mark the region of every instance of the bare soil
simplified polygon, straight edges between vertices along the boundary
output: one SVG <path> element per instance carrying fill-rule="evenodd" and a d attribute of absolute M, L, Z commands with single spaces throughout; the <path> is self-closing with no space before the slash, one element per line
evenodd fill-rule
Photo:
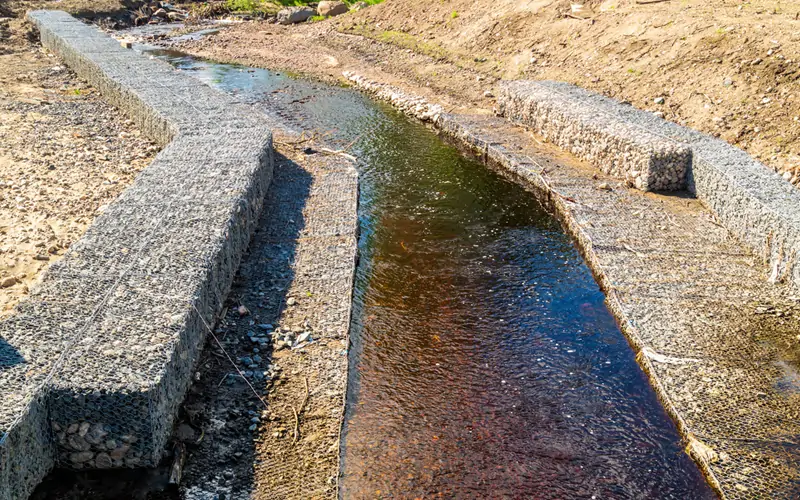
<path fill-rule="evenodd" d="M 586 0 L 582 8 L 573 10 L 567 0 L 451 0 L 436 2 L 417 0 L 389 0 L 379 5 L 320 22 L 284 27 L 263 20 L 244 23 L 202 40 L 183 44 L 186 51 L 221 60 L 296 71 L 326 79 L 340 79 L 343 70 L 353 70 L 376 81 L 393 84 L 447 105 L 458 111 L 491 111 L 494 102 L 483 94 L 499 79 L 552 79 L 568 81 L 627 102 L 641 109 L 662 113 L 665 118 L 720 137 L 746 150 L 795 184 L 800 183 L 800 106 L 797 81 L 800 76 L 800 3 L 784 1 L 683 0 L 645 3 L 634 0 Z"/>
<path fill-rule="evenodd" d="M 57 60 L 44 52 L 31 36 L 29 27 L 20 19 L 13 18 L 0 22 L 0 317 L 9 314 L 43 270 L 81 236 L 96 215 L 128 185 L 137 173 L 149 163 L 156 150 L 154 145 L 87 86 Z"/>

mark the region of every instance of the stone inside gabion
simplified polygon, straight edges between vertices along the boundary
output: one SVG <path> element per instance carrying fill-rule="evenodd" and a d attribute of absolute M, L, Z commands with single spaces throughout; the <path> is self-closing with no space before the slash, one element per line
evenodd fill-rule
<path fill-rule="evenodd" d="M 154 466 L 160 460 L 178 407 L 185 394 L 207 330 L 221 307 L 257 219 L 272 175 L 273 162 L 271 124 L 261 114 L 158 61 L 145 58 L 63 12 L 37 11 L 28 14 L 41 33 L 41 42 L 73 68 L 83 78 L 100 89 L 108 100 L 130 115 L 149 136 L 166 147 L 154 161 L 100 217 L 63 258 L 46 272 L 39 285 L 9 319 L 0 325 L 0 500 L 25 497 L 54 465 L 79 469 Z"/>

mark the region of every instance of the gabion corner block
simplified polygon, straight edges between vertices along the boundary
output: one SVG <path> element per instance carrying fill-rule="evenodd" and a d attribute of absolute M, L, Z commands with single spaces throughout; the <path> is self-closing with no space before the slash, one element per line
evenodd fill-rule
<path fill-rule="evenodd" d="M 272 179 L 273 158 L 271 122 L 260 113 L 166 65 L 126 49 L 106 35 L 61 11 L 34 11 L 27 14 L 40 31 L 42 44 L 60 57 L 165 148 L 116 201 L 112 203 L 62 259 L 50 267 L 30 296 L 0 328 L 0 500 L 25 499 L 54 465 L 78 469 L 100 469 L 153 466 L 160 462 L 179 405 L 188 389 L 208 329 L 218 315 L 259 216 L 264 197 Z"/>
<path fill-rule="evenodd" d="M 746 152 L 722 140 L 663 119 L 612 99 L 564 82 L 546 81 L 511 81 L 502 83 L 498 101 L 498 112 L 512 121 L 528 126 L 581 157 L 596 162 L 606 172 L 627 176 L 645 171 L 640 166 L 645 158 L 655 169 L 643 179 L 642 189 L 685 189 L 694 194 L 715 214 L 722 224 L 757 255 L 762 256 L 770 269 L 770 280 L 774 282 L 789 282 L 800 286 L 800 191 Z M 657 172 L 665 168 L 668 173 L 668 183 L 646 180 L 661 177 Z M 679 172 L 677 184 L 672 182 L 674 172 Z M 625 144 L 622 135 L 636 142 Z M 675 171 L 668 165 L 684 165 Z M 608 149 L 605 153 L 596 153 L 597 149 Z"/>
<path fill-rule="evenodd" d="M 521 80 L 502 83 L 498 97 L 498 113 L 513 121 L 530 128 L 547 139 L 592 164 L 607 174 L 629 180 L 636 188 L 646 191 L 672 191 L 685 189 L 692 153 L 690 148 L 681 143 L 655 133 L 589 104 L 579 96 L 567 94 L 559 87 L 547 82 Z"/>

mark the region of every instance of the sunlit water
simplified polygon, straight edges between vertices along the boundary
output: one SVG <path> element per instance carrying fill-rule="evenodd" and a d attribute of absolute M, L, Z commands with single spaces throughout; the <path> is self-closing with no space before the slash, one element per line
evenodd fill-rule
<path fill-rule="evenodd" d="M 200 61 L 174 52 L 155 51 L 160 56 L 197 77 L 281 117 L 298 128 L 329 133 L 328 141 L 352 145 L 351 153 L 357 156 L 361 182 L 359 261 L 352 329 L 351 369 L 343 455 L 343 498 L 713 498 L 696 466 L 683 451 L 679 436 L 635 361 L 632 352 L 603 303 L 604 298 L 569 238 L 528 192 L 447 146 L 432 131 L 353 91 L 312 82 L 269 71 Z"/>

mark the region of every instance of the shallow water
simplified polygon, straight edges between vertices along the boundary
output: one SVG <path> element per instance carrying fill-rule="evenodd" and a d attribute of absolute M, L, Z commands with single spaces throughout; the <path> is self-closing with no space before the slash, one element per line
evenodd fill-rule
<path fill-rule="evenodd" d="M 348 498 L 389 497 L 627 498 L 699 498 L 712 496 L 693 462 L 684 454 L 676 429 L 661 407 L 634 359 L 633 353 L 603 303 L 604 297 L 568 237 L 527 191 L 458 153 L 425 127 L 384 106 L 351 91 L 291 78 L 274 72 L 201 62 L 186 57 L 172 57 L 171 62 L 208 82 L 277 113 L 300 128 L 331 132 L 330 138 L 345 143 L 355 141 L 352 151 L 359 159 L 361 236 L 353 321 L 353 363 L 343 455 L 343 496 Z"/>
<path fill-rule="evenodd" d="M 358 162 L 361 183 L 359 261 L 352 329 L 351 370 L 343 455 L 343 498 L 714 498 L 697 468 L 683 450 L 677 431 L 655 397 L 630 348 L 603 303 L 604 297 L 568 237 L 527 191 L 461 154 L 422 125 L 408 120 L 389 107 L 350 90 L 307 81 L 271 71 L 204 62 L 170 51 L 152 52 L 201 79 L 279 116 L 299 129 L 325 132 L 330 142 L 349 145 Z"/>

